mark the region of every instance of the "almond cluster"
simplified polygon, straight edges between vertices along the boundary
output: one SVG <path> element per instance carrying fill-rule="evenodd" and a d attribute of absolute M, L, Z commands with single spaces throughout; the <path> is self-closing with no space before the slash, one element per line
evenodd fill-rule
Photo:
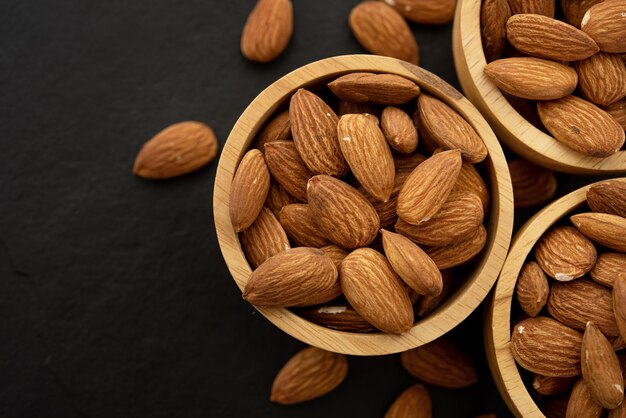
<path fill-rule="evenodd" d="M 624 146 L 626 123 L 626 68 L 624 61 L 626 49 L 626 3 L 622 0 L 561 0 L 561 6 L 566 22 L 555 19 L 555 0 L 484 0 L 482 4 L 481 29 L 484 52 L 488 63 L 483 71 L 503 92 L 513 107 L 524 117 L 538 128 L 547 131 L 558 141 L 576 151 L 589 156 L 604 158 L 618 152 Z"/>
<path fill-rule="evenodd" d="M 579 213 L 569 217 L 572 225 L 562 224 L 553 227 L 543 235 L 534 248 L 534 260 L 527 260 L 520 272 L 516 287 L 517 302 L 527 317 L 513 326 L 511 348 L 518 365 L 533 373 L 532 385 L 538 396 L 555 396 L 544 401 L 552 408 L 559 403 L 567 413 L 566 417 L 601 417 L 605 410 L 610 410 L 609 417 L 624 417 L 626 412 L 623 369 L 626 364 L 626 352 L 619 352 L 625 348 L 626 332 L 626 181 L 611 180 L 591 186 L 587 194 L 587 202 L 592 212 Z"/>
<path fill-rule="evenodd" d="M 340 77 L 319 89 L 319 95 L 301 88 L 290 98 L 288 110 L 278 114 L 262 129 L 253 145 L 240 162 L 233 179 L 230 200 L 230 217 L 248 261 L 253 269 L 243 292 L 244 299 L 257 306 L 303 308 L 297 312 L 311 321 L 343 331 L 364 332 L 375 330 L 396 334 L 407 332 L 415 323 L 415 311 L 423 317 L 444 301 L 451 287 L 452 268 L 468 263 L 481 252 L 488 236 L 482 221 L 491 201 L 487 186 L 474 165 L 486 159 L 487 149 L 473 127 L 457 112 L 439 99 L 424 93 L 411 81 L 393 74 L 351 73 Z M 331 104 L 338 102 L 339 116 L 321 96 L 328 96 Z"/>

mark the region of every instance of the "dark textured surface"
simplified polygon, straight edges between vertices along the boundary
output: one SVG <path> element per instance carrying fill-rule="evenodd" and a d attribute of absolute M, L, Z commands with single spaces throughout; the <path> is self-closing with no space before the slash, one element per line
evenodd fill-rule
<path fill-rule="evenodd" d="M 380 417 L 397 394 L 414 381 L 401 370 L 397 356 L 350 359 L 350 375 L 340 389 L 321 399 L 297 407 L 279 407 L 268 402 L 270 384 L 279 367 L 303 345 L 279 331 L 241 299 L 221 257 L 212 225 L 212 192 L 216 163 L 194 174 L 172 181 L 148 182 L 131 176 L 132 161 L 141 144 L 164 126 L 190 118 L 211 124 L 222 143 L 242 110 L 269 83 L 293 69 L 319 58 L 362 51 L 348 30 L 347 15 L 356 1 L 295 1 L 295 35 L 283 56 L 265 67 L 246 62 L 239 53 L 239 35 L 253 1 L 204 1 L 167 2 L 110 0 L 105 2 L 5 0 L 0 18 L 0 279 L 0 417 L 241 417 L 245 416 L 308 417 Z M 491 381 L 484 362 L 480 311 L 453 332 L 480 366 L 480 385 L 465 391 L 432 390 L 435 417 L 470 417 L 497 410 L 499 418 L 509 416 Z M 458 86 L 453 72 L 450 26 L 414 29 L 421 46 L 421 64 Z M 566 180 L 568 191 L 576 185 Z"/>

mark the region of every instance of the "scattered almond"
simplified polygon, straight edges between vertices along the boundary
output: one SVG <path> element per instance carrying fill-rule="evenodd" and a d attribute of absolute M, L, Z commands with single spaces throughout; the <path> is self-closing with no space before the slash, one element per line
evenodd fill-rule
<path fill-rule="evenodd" d="M 455 13 L 456 0 L 383 0 L 392 7 L 393 7 L 408 20 L 418 23 L 429 25 L 444 24 L 451 21 Z"/>
<path fill-rule="evenodd" d="M 244 27 L 241 39 L 241 52 L 249 60 L 265 63 L 273 60 L 283 52 L 290 40 L 293 29 L 293 10 L 291 0 L 258 0 L 254 8 L 248 17 Z"/>
<path fill-rule="evenodd" d="M 230 204 L 230 213 L 231 221 L 236 232 L 239 232 L 246 229 L 255 221 L 263 206 L 268 194 L 270 185 L 270 175 L 262 153 L 258 150 L 252 149 L 245 154 L 236 171 L 231 185 Z"/>
<path fill-rule="evenodd" d="M 432 404 L 429 393 L 424 386 L 420 384 L 416 384 L 403 391 L 400 395 L 389 408 L 383 418 L 432 418 Z"/>

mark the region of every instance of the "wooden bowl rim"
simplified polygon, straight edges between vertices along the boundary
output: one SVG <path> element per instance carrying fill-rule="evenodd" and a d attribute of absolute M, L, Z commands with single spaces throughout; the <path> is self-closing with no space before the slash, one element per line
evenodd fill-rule
<path fill-rule="evenodd" d="M 230 221 L 229 210 L 230 187 L 235 169 L 246 150 L 263 124 L 285 100 L 299 88 L 350 72 L 362 71 L 397 74 L 414 81 L 425 91 L 442 99 L 465 117 L 477 131 L 487 146 L 489 154 L 484 163 L 488 166 L 492 193 L 492 213 L 490 221 L 488 239 L 482 259 L 477 263 L 472 277 L 437 311 L 416 323 L 410 331 L 400 336 L 381 333 L 367 334 L 352 333 L 333 330 L 308 322 L 287 309 L 254 307 L 264 316 L 288 334 L 310 345 L 331 351 L 355 355 L 383 355 L 407 350 L 427 343 L 443 335 L 467 317 L 483 300 L 495 282 L 506 256 L 512 232 L 513 216 L 513 201 L 511 181 L 503 152 L 494 134 L 480 114 L 462 94 L 437 76 L 421 68 L 393 58 L 368 55 L 348 55 L 324 59 L 301 67 L 274 82 L 256 97 L 239 118 L 224 145 L 218 166 L 214 191 L 214 207 L 215 225 L 220 248 L 235 282 L 242 290 L 251 271 Z"/>
<path fill-rule="evenodd" d="M 487 62 L 483 51 L 480 26 L 480 16 L 481 0 L 459 0 L 454 21 L 453 38 L 454 60 L 459 80 L 467 97 L 475 104 L 490 123 L 499 138 L 518 154 L 538 164 L 555 170 L 577 174 L 618 174 L 626 172 L 626 149 L 606 158 L 597 158 L 584 155 L 575 151 L 538 129 L 520 115 L 511 105 L 496 85 L 482 72 Z"/>

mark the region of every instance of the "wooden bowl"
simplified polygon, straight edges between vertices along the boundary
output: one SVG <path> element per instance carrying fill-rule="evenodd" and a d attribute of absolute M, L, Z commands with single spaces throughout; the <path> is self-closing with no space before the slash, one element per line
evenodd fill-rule
<path fill-rule="evenodd" d="M 599 174 L 626 173 L 626 151 L 622 150 L 607 158 L 595 158 L 576 152 L 535 127 L 520 115 L 509 103 L 500 90 L 483 72 L 487 63 L 482 47 L 480 23 L 481 0 L 458 0 L 453 31 L 453 47 L 455 66 L 459 80 L 465 94 L 480 111 L 505 145 L 519 155 L 538 164 L 554 170 L 576 174 Z"/>
<path fill-rule="evenodd" d="M 553 225 L 562 218 L 586 203 L 586 194 L 591 184 L 564 196 L 543 209 L 527 222 L 517 233 L 514 238 L 508 255 L 491 299 L 485 323 L 484 335 L 488 361 L 493 376 L 499 391 L 512 412 L 519 418 L 526 418 L 545 417 L 531 396 L 523 381 L 519 370 L 510 349 L 511 329 L 511 311 L 516 282 L 522 267 L 532 249 L 541 236 Z M 621 178 L 620 181 L 626 181 L 626 178 Z"/>
<path fill-rule="evenodd" d="M 338 331 L 314 324 L 298 316 L 287 309 L 255 307 L 264 316 L 288 334 L 310 345 L 331 351 L 355 355 L 379 355 L 400 352 L 425 344 L 443 335 L 466 318 L 483 300 L 495 282 L 506 256 L 512 232 L 513 210 L 511 181 L 503 152 L 494 134 L 480 114 L 462 94 L 437 76 L 421 68 L 393 58 L 368 55 L 349 55 L 325 59 L 304 66 L 279 79 L 258 95 L 239 118 L 224 146 L 218 166 L 214 192 L 214 215 L 219 244 L 226 262 L 238 287 L 243 290 L 251 271 L 240 245 L 240 241 L 231 224 L 229 213 L 229 198 L 233 176 L 239 162 L 266 120 L 299 88 L 327 82 L 346 73 L 359 71 L 397 74 L 415 82 L 425 91 L 441 99 L 465 117 L 483 139 L 489 154 L 484 162 L 492 194 L 492 208 L 487 227 L 488 239 L 482 257 L 476 264 L 466 283 L 435 312 L 416 323 L 410 331 L 400 336 L 381 333 L 363 334 Z"/>

